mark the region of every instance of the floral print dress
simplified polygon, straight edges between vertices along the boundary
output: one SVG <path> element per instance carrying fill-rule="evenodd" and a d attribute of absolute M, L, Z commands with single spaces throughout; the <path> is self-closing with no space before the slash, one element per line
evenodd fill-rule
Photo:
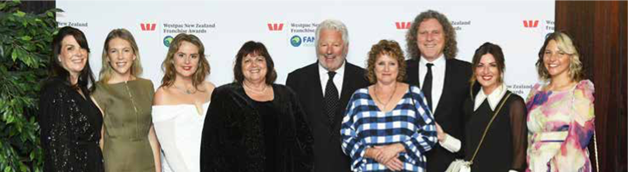
<path fill-rule="evenodd" d="M 528 111 L 527 124 L 529 132 L 528 137 L 527 161 L 529 165 L 527 171 L 536 172 L 540 171 L 545 172 L 557 172 L 561 171 L 572 172 L 581 171 L 588 172 L 592 171 L 592 166 L 589 158 L 588 145 L 594 133 L 594 86 L 592 82 L 588 80 L 582 80 L 571 89 L 563 91 L 543 91 L 542 88 L 546 85 L 536 84 L 531 90 L 526 103 Z"/>

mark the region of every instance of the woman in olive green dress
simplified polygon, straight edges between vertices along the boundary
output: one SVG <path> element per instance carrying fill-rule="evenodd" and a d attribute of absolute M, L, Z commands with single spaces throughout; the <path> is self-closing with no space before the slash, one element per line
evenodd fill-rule
<path fill-rule="evenodd" d="M 104 140 L 101 145 L 103 151 L 105 170 L 109 172 L 160 172 L 160 161 L 159 152 L 160 148 L 153 128 L 151 116 L 152 99 L 154 94 L 152 81 L 138 77 L 142 71 L 138 47 L 131 33 L 125 29 L 114 29 L 108 35 L 105 41 L 102 57 L 102 67 L 99 81 L 95 84 L 96 88 L 93 96 L 98 105 L 103 112 L 104 117 L 103 136 Z"/>

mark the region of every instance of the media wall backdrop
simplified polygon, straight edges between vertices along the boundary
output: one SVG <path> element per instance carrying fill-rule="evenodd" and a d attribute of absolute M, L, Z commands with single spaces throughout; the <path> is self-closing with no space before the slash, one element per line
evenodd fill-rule
<path fill-rule="evenodd" d="M 457 58 L 466 61 L 471 61 L 474 51 L 485 42 L 491 42 L 502 46 L 506 59 L 505 81 L 510 90 L 525 97 L 532 85 L 538 81 L 535 66 L 539 51 L 546 34 L 554 31 L 554 1 L 427 1 L 423 0 L 407 1 L 393 1 L 379 0 L 359 1 L 353 0 L 343 1 L 339 0 L 301 1 L 162 1 L 86 1 L 56 0 L 57 7 L 65 11 L 56 14 L 60 26 L 74 26 L 85 32 L 91 49 L 90 62 L 96 76 L 101 67 L 101 56 L 105 38 L 109 31 L 118 28 L 126 28 L 134 35 L 139 47 L 142 64 L 144 71 L 142 77 L 152 80 L 156 88 L 160 85 L 163 74 L 161 64 L 167 53 L 169 44 L 178 33 L 192 33 L 199 37 L 204 44 L 212 72 L 207 79 L 217 85 L 225 84 L 233 81 L 233 67 L 235 56 L 242 44 L 249 40 L 260 41 L 266 45 L 274 61 L 278 76 L 277 83 L 284 84 L 289 72 L 315 62 L 315 31 L 318 23 L 329 18 L 341 20 L 347 25 L 349 32 L 349 52 L 347 61 L 365 68 L 367 53 L 372 45 L 383 39 L 397 40 L 405 51 L 406 47 L 405 35 L 412 21 L 420 12 L 430 9 L 436 10 L 446 15 L 456 29 L 459 52 Z"/>

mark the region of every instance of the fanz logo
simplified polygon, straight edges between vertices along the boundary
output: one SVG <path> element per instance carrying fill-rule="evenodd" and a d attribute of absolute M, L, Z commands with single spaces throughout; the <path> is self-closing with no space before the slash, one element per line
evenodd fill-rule
<path fill-rule="evenodd" d="M 282 31 L 283 29 L 284 24 L 282 23 L 268 23 L 267 25 L 269 30 L 272 31 Z"/>
<path fill-rule="evenodd" d="M 313 45 L 315 41 L 315 37 L 313 36 L 304 36 L 302 37 L 298 35 L 295 35 L 290 38 L 290 44 L 294 47 L 298 47 L 302 45 L 302 44 Z"/>
<path fill-rule="evenodd" d="M 171 36 L 169 35 L 165 37 L 164 36 L 163 43 L 165 47 L 169 47 L 174 38 Z"/>
<path fill-rule="evenodd" d="M 410 22 L 395 22 L 396 27 L 398 30 L 402 30 L 409 29 L 412 23 Z"/>
<path fill-rule="evenodd" d="M 525 28 L 536 28 L 538 26 L 539 20 L 523 20 L 523 24 Z"/>
<path fill-rule="evenodd" d="M 144 31 L 154 31 L 156 28 L 156 23 L 141 23 L 140 26 L 141 26 L 141 30 Z"/>

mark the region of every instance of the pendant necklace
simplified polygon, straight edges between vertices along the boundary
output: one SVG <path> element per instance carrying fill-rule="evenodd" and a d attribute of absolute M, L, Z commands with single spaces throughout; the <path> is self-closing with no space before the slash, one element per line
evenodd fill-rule
<path fill-rule="evenodd" d="M 190 91 L 191 90 L 181 88 L 175 85 L 173 85 L 174 87 L 178 89 L 184 93 L 189 95 L 192 94 L 196 93 L 197 91 L 198 90 Z"/>
<path fill-rule="evenodd" d="M 376 100 L 384 105 L 384 110 L 390 102 L 392 98 L 396 92 L 397 87 L 395 84 L 393 92 L 389 97 L 386 103 L 383 102 L 379 100 L 378 96 L 377 95 L 377 86 L 374 86 L 375 96 L 375 98 Z"/>

